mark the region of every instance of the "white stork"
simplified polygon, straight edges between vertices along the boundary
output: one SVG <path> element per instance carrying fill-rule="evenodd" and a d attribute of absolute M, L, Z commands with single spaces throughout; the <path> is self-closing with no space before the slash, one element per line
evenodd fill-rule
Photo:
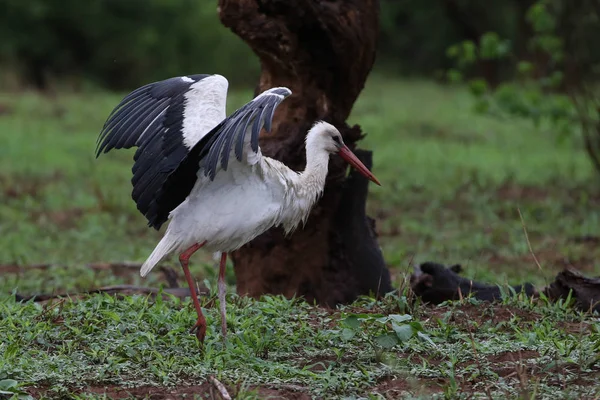
<path fill-rule="evenodd" d="M 288 88 L 280 87 L 267 90 L 227 117 L 226 110 L 227 80 L 219 75 L 188 75 L 148 84 L 128 94 L 110 114 L 98 138 L 97 156 L 112 149 L 138 147 L 134 156 L 132 197 L 151 227 L 158 229 L 169 219 L 169 224 L 164 236 L 141 268 L 141 276 L 146 276 L 155 265 L 172 252 L 177 252 L 187 281 L 198 318 L 193 328 L 200 342 L 204 341 L 206 324 L 188 266 L 190 256 L 201 247 L 221 254 L 218 282 L 222 332 L 226 335 L 224 274 L 227 253 L 237 249 L 273 226 L 283 226 L 287 234 L 305 220 L 324 188 L 330 154 L 336 153 L 372 181 L 379 184 L 374 176 L 345 145 L 338 130 L 327 122 L 317 122 L 306 135 L 306 169 L 300 173 L 293 171 L 277 160 L 262 156 L 258 142 L 261 129 L 270 130 L 275 109 L 291 92 Z"/>

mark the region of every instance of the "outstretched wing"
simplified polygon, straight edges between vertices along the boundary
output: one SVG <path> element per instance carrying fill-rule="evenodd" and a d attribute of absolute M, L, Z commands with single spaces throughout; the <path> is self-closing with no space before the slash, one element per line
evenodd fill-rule
<path fill-rule="evenodd" d="M 132 92 L 121 101 L 109 116 L 99 136 L 97 144 L 97 156 L 114 149 L 138 147 L 134 159 L 132 182 L 133 186 L 132 197 L 136 203 L 138 209 L 148 220 L 150 225 L 159 228 L 162 222 L 158 223 L 157 218 L 159 211 L 156 201 L 156 195 L 165 183 L 168 177 L 176 168 L 195 144 L 213 128 L 224 120 L 228 81 L 220 75 L 190 75 L 148 84 Z"/>
<path fill-rule="evenodd" d="M 212 181 L 220 170 L 227 170 L 234 156 L 238 162 L 252 165 L 260 162 L 261 155 L 258 143 L 260 131 L 264 128 L 269 133 L 275 109 L 291 92 L 288 88 L 280 87 L 267 90 L 239 109 L 223 121 L 201 139 L 190 151 L 177 167 L 170 175 L 157 195 L 157 202 L 160 211 L 156 219 L 157 223 L 162 224 L 168 219 L 169 213 L 185 200 L 196 183 L 197 179 L 208 179 Z"/>

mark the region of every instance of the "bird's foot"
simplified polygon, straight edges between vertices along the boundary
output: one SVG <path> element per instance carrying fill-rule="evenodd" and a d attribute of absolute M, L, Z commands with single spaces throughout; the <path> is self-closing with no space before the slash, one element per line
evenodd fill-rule
<path fill-rule="evenodd" d="M 206 322 L 199 319 L 198 320 L 192 328 L 191 327 L 190 333 L 195 333 L 198 340 L 201 344 L 204 344 L 204 341 L 206 333 Z"/>

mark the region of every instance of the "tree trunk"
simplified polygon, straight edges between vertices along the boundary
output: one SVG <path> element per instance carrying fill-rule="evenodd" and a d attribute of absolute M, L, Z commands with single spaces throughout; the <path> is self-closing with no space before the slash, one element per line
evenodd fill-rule
<path fill-rule="evenodd" d="M 243 39 L 260 58 L 262 70 L 256 94 L 272 87 L 283 86 L 290 88 L 294 93 L 278 107 L 270 134 L 263 133 L 260 144 L 263 154 L 280 160 L 293 169 L 302 170 L 305 164 L 304 141 L 307 131 L 316 120 L 324 120 L 336 125 L 351 149 L 362 136 L 359 126 L 349 127 L 345 122 L 374 62 L 377 36 L 379 7 L 378 0 L 219 0 L 219 13 L 222 23 Z M 291 236 L 285 237 L 281 229 L 272 229 L 231 255 L 235 266 L 238 293 L 257 297 L 265 293 L 302 296 L 307 300 L 329 305 L 352 301 L 360 295 L 369 293 L 382 294 L 392 290 L 389 276 L 376 240 L 372 221 L 364 213 L 367 189 L 367 181 L 354 175 L 345 180 L 347 165 L 335 155 L 330 162 L 330 170 L 324 195 L 314 208 L 304 228 L 300 228 Z M 360 153 L 364 161 L 370 162 L 370 153 Z"/>

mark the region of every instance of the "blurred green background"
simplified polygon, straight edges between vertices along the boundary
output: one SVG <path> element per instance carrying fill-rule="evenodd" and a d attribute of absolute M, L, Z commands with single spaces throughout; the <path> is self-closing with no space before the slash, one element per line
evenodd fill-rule
<path fill-rule="evenodd" d="M 600 273 L 600 194 L 598 184 L 600 141 L 598 78 L 600 74 L 600 6 L 596 0 L 381 0 L 380 41 L 376 65 L 349 121 L 361 124 L 367 136 L 360 146 L 374 150 L 375 172 L 384 185 L 370 190 L 369 213 L 377 219 L 380 242 L 396 283 L 412 264 L 427 260 L 465 264 L 468 276 L 500 283 L 528 280 L 543 286 L 561 268 L 571 265 L 591 275 Z M 110 283 L 158 284 L 157 274 L 142 282 L 136 272 L 119 276 L 85 267 L 91 262 L 144 261 L 161 235 L 149 229 L 130 197 L 131 151 L 119 151 L 94 160 L 95 140 L 107 115 L 127 91 L 151 81 L 192 73 L 220 73 L 231 81 L 229 112 L 250 99 L 260 71 L 257 58 L 241 40 L 220 24 L 214 0 L 0 0 L 0 263 L 4 291 L 32 292 L 83 289 Z M 215 278 L 211 254 L 197 255 L 195 266 L 197 277 Z M 522 231 L 525 221 L 531 244 L 543 268 L 539 271 Z M 28 268 L 31 264 L 49 264 L 53 272 Z M 229 284 L 236 283 L 229 267 Z"/>
<path fill-rule="evenodd" d="M 147 82 L 192 71 L 218 72 L 228 77 L 232 82 L 242 84 L 255 79 L 259 69 L 256 57 L 239 39 L 220 23 L 217 14 L 217 2 L 209 0 L 94 0 L 83 2 L 73 0 L 2 0 L 0 19 L 0 58 L 4 85 L 9 87 L 17 84 L 43 87 L 59 82 L 77 85 L 91 84 L 112 89 L 129 89 Z M 559 1 L 515 0 L 496 0 L 483 2 L 475 0 L 382 0 L 377 68 L 396 76 L 441 77 L 454 63 L 447 55 L 448 47 L 466 40 L 478 42 L 485 33 L 494 32 L 510 42 L 515 57 L 531 59 L 540 56 L 529 42 L 536 28 L 531 22 L 528 14 L 534 5 L 544 4 L 550 12 L 537 18 L 537 25 L 546 24 L 555 17 L 560 40 L 568 40 L 567 22 L 574 18 L 577 25 L 586 25 L 584 17 L 597 12 L 596 0 Z M 476 72 L 495 82 L 514 77 L 515 60 L 493 61 Z M 584 32 L 577 32 L 579 44 L 589 42 L 587 51 L 598 51 L 597 30 L 589 29 Z M 597 22 L 597 16 L 590 23 Z"/>

